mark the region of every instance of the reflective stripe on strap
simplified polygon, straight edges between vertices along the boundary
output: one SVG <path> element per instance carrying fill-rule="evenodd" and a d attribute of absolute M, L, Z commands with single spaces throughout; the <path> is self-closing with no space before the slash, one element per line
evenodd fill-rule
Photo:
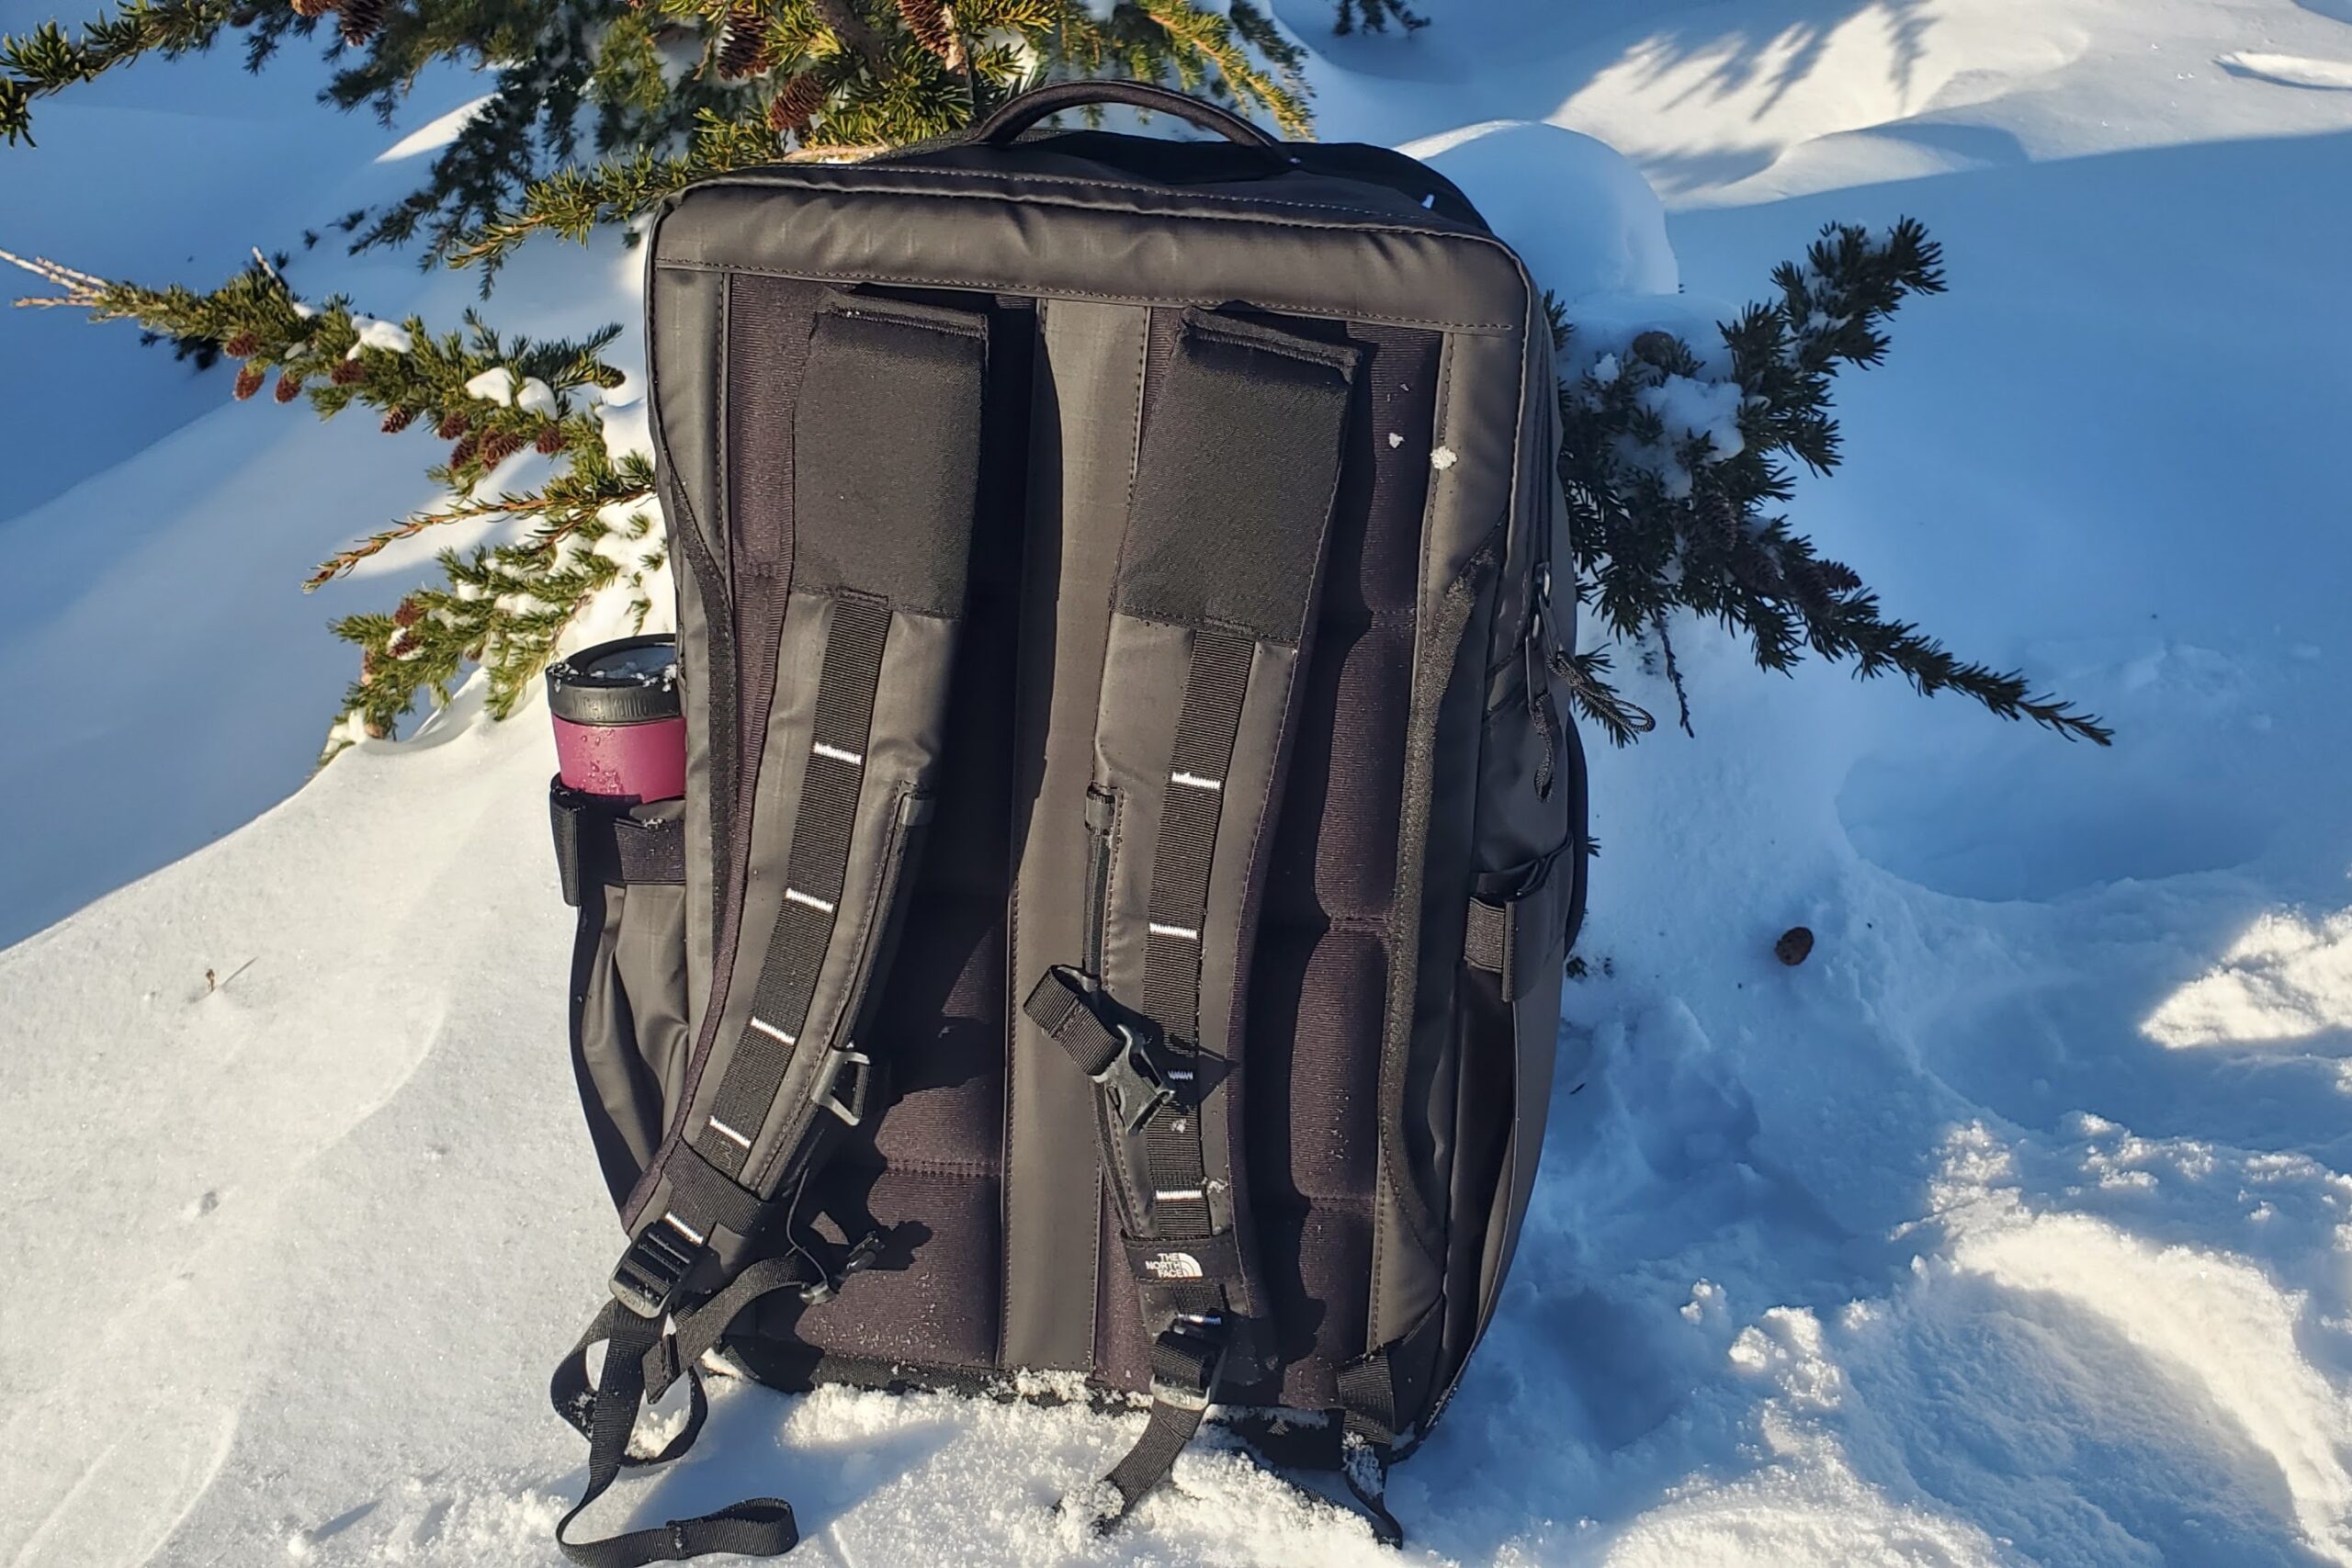
<path fill-rule="evenodd" d="M 813 748 L 808 760 L 786 873 L 786 888 L 755 989 L 751 1015 L 705 1122 L 689 1134 L 689 1142 L 710 1164 L 731 1177 L 741 1177 L 805 1030 L 823 961 L 831 942 L 847 869 L 891 609 L 886 603 L 861 594 L 842 593 L 833 598 L 816 701 Z"/>
<path fill-rule="evenodd" d="M 1221 790 L 1170 790 L 1161 818 L 1152 866 L 1143 984 L 1144 1009 L 1169 1047 L 1164 1071 L 1181 1087 L 1196 1082 L 1203 928 L 1208 918 L 1210 874 L 1224 798 Z M 1222 779 L 1230 762 L 1254 649 L 1253 641 L 1227 632 L 1203 631 L 1195 637 L 1171 761 L 1171 772 Z M 1204 1238 L 1212 1232 L 1202 1119 L 1194 1111 L 1198 1095 L 1184 1091 L 1157 1111 L 1144 1126 L 1153 1237 L 1167 1240 Z"/>

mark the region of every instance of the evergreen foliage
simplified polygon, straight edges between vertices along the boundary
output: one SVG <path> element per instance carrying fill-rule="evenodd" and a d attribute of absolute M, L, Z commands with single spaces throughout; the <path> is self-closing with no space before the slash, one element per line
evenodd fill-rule
<path fill-rule="evenodd" d="M 306 400 L 323 419 L 359 406 L 379 412 L 383 431 L 449 444 L 430 474 L 452 492 L 446 502 L 359 541 L 322 565 L 304 586 L 315 589 L 392 544 L 450 523 L 506 518 L 523 526 L 518 540 L 440 556 L 446 585 L 410 593 L 390 615 L 357 614 L 335 622 L 334 633 L 360 649 L 360 668 L 332 733 L 328 754 L 354 739 L 389 735 L 422 694 L 444 702 L 469 664 L 486 670 L 491 710 L 503 716 L 524 695 L 565 627 L 594 593 L 618 586 L 630 592 L 639 619 L 650 608 L 650 581 L 665 563 L 654 525 L 651 464 L 640 455 L 611 455 L 596 411 L 600 391 L 622 385 L 625 373 L 599 357 L 619 331 L 613 326 L 577 343 L 504 339 L 470 315 L 462 330 L 435 335 L 415 317 L 397 325 L 356 314 L 342 296 L 311 306 L 294 296 L 277 268 L 263 256 L 209 292 L 117 283 L 44 261 L 0 254 L 58 289 L 19 303 L 85 310 L 96 320 L 130 320 L 166 336 L 211 340 L 242 364 L 231 393 L 250 400 L 273 381 L 276 402 Z M 485 481 L 526 452 L 548 460 L 549 474 L 536 491 L 482 495 Z"/>
<path fill-rule="evenodd" d="M 489 98 L 432 162 L 424 186 L 402 200 L 345 220 L 356 248 L 422 243 L 430 257 L 494 265 L 512 245 L 541 227 L 576 236 L 594 224 L 631 213 L 695 178 L 799 152 L 867 152 L 949 132 L 1041 74 L 1126 75 L 1224 97 L 1300 135 L 1308 124 L 1299 54 L 1254 0 L 1218 9 L 1191 0 L 131 0 L 71 34 L 55 21 L 0 40 L 0 138 L 30 141 L 32 102 L 149 53 L 175 58 L 237 34 L 256 69 L 291 35 L 322 41 L 338 68 L 322 96 L 331 105 L 391 115 L 425 66 L 446 60 L 495 73 Z M 1376 26 L 1408 15 L 1393 0 L 1345 0 L 1340 15 Z"/>
<path fill-rule="evenodd" d="M 146 54 L 182 55 L 236 32 L 256 69 L 289 35 L 311 39 L 332 15 L 330 103 L 390 115 L 424 65 L 447 58 L 494 72 L 495 88 L 405 200 L 343 221 L 355 247 L 413 243 L 430 260 L 481 267 L 485 288 L 513 248 L 541 231 L 579 240 L 601 225 L 628 222 L 693 179 L 779 159 L 854 156 L 959 130 L 1017 88 L 1046 75 L 1136 76 L 1223 97 L 1298 136 L 1309 130 L 1298 52 L 1249 0 L 134 0 L 74 35 L 53 24 L 0 40 L 0 137 L 29 141 L 32 101 Z M 625 373 L 601 357 L 618 329 L 560 344 L 503 338 L 472 313 L 452 333 L 356 315 L 348 299 L 302 302 L 265 256 L 209 292 L 118 282 L 0 252 L 55 288 L 21 304 L 77 308 L 238 362 L 232 395 L 308 400 L 322 418 L 366 405 L 388 434 L 429 434 L 447 446 L 430 469 L 447 498 L 355 544 L 321 566 L 308 586 L 331 581 L 387 547 L 456 523 L 504 523 L 504 541 L 440 555 L 441 582 L 334 626 L 361 657 L 326 750 L 390 733 L 421 696 L 443 703 L 470 666 L 485 670 L 492 713 L 510 711 L 591 598 L 624 592 L 641 620 L 662 566 L 648 458 L 607 448 L 598 404 Z M 1671 333 L 1651 333 L 1561 386 L 1561 466 L 1576 542 L 1577 592 L 1617 641 L 1655 647 L 1680 699 L 1668 617 L 1686 608 L 1746 638 L 1759 666 L 1785 671 L 1810 655 L 1973 698 L 1995 713 L 2105 744 L 2107 728 L 2012 673 L 1962 660 L 1909 623 L 1887 618 L 1852 570 L 1816 553 L 1782 514 L 1797 465 L 1826 473 L 1840 457 L 1829 392 L 1838 372 L 1881 361 L 1886 321 L 1905 298 L 1943 288 L 1939 249 L 1908 220 L 1883 234 L 1834 226 L 1702 355 Z M 1554 652 L 1581 711 L 1622 744 L 1651 726 L 1611 685 L 1609 649 Z M 1668 423 L 1677 389 L 1736 395 L 1736 452 Z M 1405 0 L 1334 0 L 1339 30 L 1421 27 Z"/>
<path fill-rule="evenodd" d="M 1792 497 L 1794 461 L 1825 475 L 1840 462 L 1839 431 L 1829 409 L 1833 379 L 1842 368 L 1876 367 L 1889 346 L 1883 326 L 1907 296 L 1944 290 L 1940 249 L 1916 220 L 1905 220 L 1880 235 L 1854 226 L 1828 226 L 1801 262 L 1782 263 L 1771 276 L 1777 295 L 1721 327 L 1738 398 L 1739 450 L 1717 454 L 1711 436 L 1668 428 L 1658 394 L 1675 380 L 1703 383 L 1713 378 L 1688 343 L 1654 331 L 1561 389 L 1564 441 L 1560 462 L 1583 595 L 1620 641 L 1654 634 L 1674 676 L 1668 615 L 1685 608 L 1747 638 L 1759 667 L 1785 672 L 1810 654 L 1851 665 L 1859 678 L 1898 672 L 1923 694 L 1957 691 L 2006 718 L 2029 718 L 2068 738 L 2108 743 L 2110 730 L 2056 697 L 2034 694 L 2021 675 L 1960 660 L 1910 623 L 1886 618 L 1875 596 L 1847 565 L 1823 557 L 1774 510 Z M 1609 685 L 1605 652 L 1569 657 L 1563 671 L 1581 709 L 1621 744 L 1648 726 Z M 1555 333 L 1564 353 L 1573 335 L 1555 309 Z"/>

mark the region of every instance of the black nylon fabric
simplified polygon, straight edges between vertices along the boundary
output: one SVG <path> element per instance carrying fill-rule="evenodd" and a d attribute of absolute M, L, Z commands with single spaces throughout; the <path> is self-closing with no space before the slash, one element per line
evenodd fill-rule
<path fill-rule="evenodd" d="M 1240 320 L 1195 311 L 1184 313 L 1173 351 L 1153 354 L 1146 394 L 1147 413 L 1115 607 L 1128 615 L 1185 626 L 1214 626 L 1294 647 L 1301 640 L 1330 500 L 1325 469 L 1298 455 L 1329 453 L 1340 441 L 1349 406 L 1345 393 L 1356 355 L 1342 344 L 1319 353 L 1311 341 Z"/>
<path fill-rule="evenodd" d="M 878 1236 L 879 1257 L 834 1301 L 762 1300 L 735 1336 L 758 1338 L 761 1377 L 815 1381 L 854 1367 L 986 1381 L 1012 1342 L 1071 1356 L 1091 1304 L 1099 1382 L 1145 1387 L 1155 1346 L 1143 1326 L 1180 1299 L 1216 1311 L 1222 1286 L 1147 1279 L 1168 1255 L 1048 1203 L 1055 1224 L 1007 1239 L 1008 1122 L 1025 1215 L 1041 1170 L 1075 1190 L 1082 1168 L 1033 1154 L 1071 1109 L 1030 1094 L 1039 1063 L 1008 1045 L 1008 1018 L 1039 962 L 1086 964 L 1083 940 L 1059 924 L 1007 975 L 1016 798 L 1065 747 L 1067 725 L 1014 727 L 1069 647 L 1098 648 L 1089 615 L 1140 637 L 1110 645 L 1167 687 L 1203 629 L 1255 642 L 1282 682 L 1244 685 L 1253 704 L 1295 690 L 1297 719 L 1283 766 L 1241 747 L 1251 798 L 1219 802 L 1229 825 L 1265 785 L 1279 802 L 1238 895 L 1215 808 L 1157 780 L 1120 795 L 1127 827 L 1092 863 L 1158 925 L 1227 897 L 1239 902 L 1247 949 L 1182 963 L 1178 935 L 1136 931 L 1108 964 L 1138 1007 L 1244 1044 L 1233 1187 L 1254 1238 L 1199 1249 L 1207 1271 L 1241 1278 L 1243 1252 L 1264 1260 L 1248 1311 L 1270 1328 L 1275 1374 L 1220 1393 L 1245 1404 L 1372 1407 L 1363 1377 L 1402 1322 L 1444 1323 L 1435 1371 L 1390 1385 L 1381 1427 L 1414 1428 L 1467 1350 L 1509 1247 L 1482 1237 L 1517 1224 L 1498 1192 L 1532 1168 L 1528 1120 L 1500 1141 L 1549 995 L 1487 921 L 1472 932 L 1460 863 L 1476 805 L 1478 868 L 1522 861 L 1487 823 L 1492 796 L 1525 784 L 1509 746 L 1469 795 L 1452 763 L 1433 789 L 1406 754 L 1429 736 L 1432 671 L 1454 736 L 1487 630 L 1507 644 L 1525 616 L 1528 544 L 1546 530 L 1540 431 L 1512 369 L 1539 388 L 1541 313 L 1513 297 L 1508 253 L 1409 213 L 1410 160 L 1268 172 L 1262 207 L 1244 169 L 1083 135 L 1044 153 L 959 153 L 917 181 L 886 169 L 734 175 L 658 249 L 658 267 L 712 279 L 684 299 L 718 297 L 729 394 L 698 400 L 724 411 L 725 503 L 709 508 L 731 555 L 714 569 L 746 633 L 741 736 L 803 724 L 812 690 L 769 720 L 775 635 L 758 626 L 795 596 L 888 575 L 911 604 L 947 597 L 908 512 L 938 486 L 930 436 L 888 444 L 797 355 L 841 330 L 892 354 L 927 307 L 990 320 L 983 479 L 933 825 L 909 889 L 907 928 L 856 1042 L 888 1069 L 866 1123 L 848 1133 L 796 1202 L 816 1253 Z M 1054 550 L 1024 536 L 1023 460 L 1034 448 L 1085 505 L 1046 513 L 1058 530 L 1115 527 L 1115 474 L 1139 470 L 1116 587 L 1097 558 L 1057 604 Z M 1309 389 L 1350 362 L 1356 371 L 1329 434 L 1344 453 L 1315 616 L 1306 615 L 1307 488 L 1263 456 L 1321 438 Z M 1035 300 L 1087 311 L 1082 376 L 1032 395 L 1026 327 Z M 1420 613 L 1492 529 L 1499 568 L 1444 615 L 1464 655 L 1424 647 Z M 1022 905 L 1084 900 L 1081 854 L 1055 852 L 1020 880 Z M 1238 437 L 1180 436 L 1180 361 Z M 1064 1316 L 1037 1310 L 1035 1288 L 1100 1259 L 1102 1278 Z M 837 539 L 811 540 L 791 497 L 824 493 L 859 519 Z M 1146 724 L 1123 732 L 1107 765 L 1151 778 L 1159 739 Z M 849 451 L 891 458 L 892 472 L 835 482 L 804 467 Z M 1173 1457 L 1167 1417 L 1127 1470 L 1139 1492 Z M 1450 848 L 1442 869 L 1425 873 L 1413 811 L 1434 812 Z M 1511 724 L 1491 707 L 1457 756 L 1476 764 Z M 1439 1267 L 1391 1280 L 1416 1234 L 1438 1235 Z M 1155 1138 L 1154 1182 L 1191 1172 L 1179 1139 Z M 893 359 L 885 381 L 918 387 L 932 367 L 927 349 Z M 1399 1224 L 1393 1191 L 1400 1179 L 1441 1207 Z M 1532 977 L 1531 1006 L 1488 1006 L 1498 955 L 1511 993 Z M 1083 829 L 1057 795 L 1028 836 Z M 787 683 L 814 678 L 814 649 L 795 637 Z M 1036 409 L 1076 458 L 1022 426 Z M 656 341 L 657 377 L 695 360 Z M 1461 462 L 1431 464 L 1440 418 Z M 1408 1038 L 1396 1028 L 1400 992 L 1419 1013 Z M 1006 1099 L 1017 1061 L 1026 1122 Z"/>
<path fill-rule="evenodd" d="M 817 707 L 813 751 L 807 763 L 787 868 L 786 896 L 754 993 L 751 1023 L 737 1046 L 711 1111 L 689 1140 L 715 1167 L 731 1176 L 741 1175 L 805 1030 L 820 968 L 832 936 L 843 885 L 890 608 L 879 599 L 846 592 L 834 599 Z"/>
<path fill-rule="evenodd" d="M 862 1043 L 887 1066 L 881 1114 L 853 1132 L 812 1183 L 804 1205 L 818 1234 L 839 1242 L 878 1229 L 886 1236 L 882 1258 L 838 1301 L 805 1311 L 784 1302 L 763 1307 L 756 1319 L 768 1346 L 763 1374 L 807 1382 L 825 1358 L 862 1363 L 919 1362 L 959 1373 L 992 1369 L 1002 1300 L 1001 1219 L 1007 979 L 1006 914 L 1013 871 L 1007 827 L 1012 815 L 1012 699 L 1023 543 L 1034 311 L 1019 301 L 989 303 L 989 345 L 966 615 L 948 701 L 935 813 L 906 904 L 908 919 Z M 915 301 L 969 309 L 989 302 L 909 290 Z"/>
<path fill-rule="evenodd" d="M 792 562 L 795 588 L 805 591 L 851 590 L 886 600 L 897 608 L 951 617 L 962 614 L 970 549 L 968 502 L 978 468 L 980 389 L 972 372 L 986 333 L 975 315 L 892 298 L 834 295 L 828 298 L 813 326 L 796 420 L 794 482 L 800 508 L 822 508 L 821 526 L 802 523 Z"/>

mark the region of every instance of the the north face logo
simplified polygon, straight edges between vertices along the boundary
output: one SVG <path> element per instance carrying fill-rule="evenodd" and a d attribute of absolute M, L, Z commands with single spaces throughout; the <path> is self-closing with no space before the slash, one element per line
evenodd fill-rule
<path fill-rule="evenodd" d="M 1147 1271 L 1156 1278 L 1165 1280 L 1202 1278 L 1204 1271 L 1200 1262 L 1191 1254 L 1181 1252 L 1165 1252 L 1149 1258 L 1145 1265 Z"/>

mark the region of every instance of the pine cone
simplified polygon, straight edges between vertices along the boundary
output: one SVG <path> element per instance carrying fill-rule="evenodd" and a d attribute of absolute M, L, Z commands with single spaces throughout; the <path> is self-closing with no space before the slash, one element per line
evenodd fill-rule
<path fill-rule="evenodd" d="M 404 628 L 413 626 L 424 617 L 424 612 L 423 607 L 413 594 L 403 598 L 396 608 L 391 617 L 396 626 Z"/>
<path fill-rule="evenodd" d="M 408 428 L 415 417 L 415 411 L 405 407 L 393 409 L 385 415 L 380 426 L 381 432 L 388 434 L 397 434 Z"/>
<path fill-rule="evenodd" d="M 361 684 L 368 683 L 374 680 L 378 668 L 377 657 L 373 649 L 362 649 L 359 667 Z"/>
<path fill-rule="evenodd" d="M 281 376 L 274 390 L 275 400 L 281 404 L 290 403 L 302 394 L 303 383 L 300 378 L 289 372 Z"/>
<path fill-rule="evenodd" d="M 910 32 L 921 45 L 953 69 L 961 65 L 962 51 L 955 28 L 952 15 L 941 0 L 897 0 L 898 8 Z"/>
<path fill-rule="evenodd" d="M 725 79 L 741 80 L 757 73 L 766 47 L 766 17 L 758 5 L 745 2 L 731 6 L 724 24 L 716 59 L 717 71 Z"/>
<path fill-rule="evenodd" d="M 222 345 L 224 352 L 231 356 L 241 359 L 249 358 L 255 353 L 259 346 L 257 338 L 251 332 L 239 332 L 228 339 Z"/>
<path fill-rule="evenodd" d="M 770 105 L 767 118 L 770 129 L 779 135 L 805 130 L 824 106 L 829 95 L 828 87 L 816 72 L 812 70 L 798 73 L 788 80 Z"/>
<path fill-rule="evenodd" d="M 568 438 L 561 426 L 551 424 L 541 431 L 534 443 L 535 449 L 541 455 L 552 457 L 561 452 L 568 444 Z"/>
<path fill-rule="evenodd" d="M 526 444 L 523 437 L 505 431 L 491 433 L 481 440 L 481 457 L 485 467 L 494 467 L 521 449 Z"/>
<path fill-rule="evenodd" d="M 322 17 L 335 8 L 334 0 L 290 0 L 291 7 L 298 16 L 312 19 Z"/>
<path fill-rule="evenodd" d="M 385 726 L 378 720 L 371 718 L 365 721 L 364 729 L 368 739 L 379 740 L 386 739 L 389 733 Z"/>
<path fill-rule="evenodd" d="M 466 434 L 470 427 L 470 418 L 461 412 L 453 412 L 444 416 L 435 426 L 435 434 L 444 440 L 455 440 Z"/>
<path fill-rule="evenodd" d="M 381 28 L 388 7 L 387 0 L 340 0 L 339 8 L 342 14 L 340 28 L 342 36 L 346 43 L 355 46 L 362 45 Z"/>
<path fill-rule="evenodd" d="M 1808 927 L 1796 926 L 1789 929 L 1775 942 L 1773 950 L 1776 957 L 1785 965 L 1793 967 L 1804 963 L 1813 951 L 1815 944 L 1815 935 Z"/>
<path fill-rule="evenodd" d="M 478 437 L 469 434 L 460 437 L 453 446 L 449 455 L 448 465 L 452 469 L 463 469 L 470 464 L 477 456 L 481 444 Z"/>
<path fill-rule="evenodd" d="M 365 379 L 368 371 L 362 361 L 346 358 L 337 362 L 331 371 L 329 378 L 332 384 L 338 386 L 352 386 Z"/>
<path fill-rule="evenodd" d="M 252 365 L 246 365 L 240 369 L 234 382 L 233 396 L 240 400 L 249 400 L 258 393 L 266 378 L 263 370 Z"/>

